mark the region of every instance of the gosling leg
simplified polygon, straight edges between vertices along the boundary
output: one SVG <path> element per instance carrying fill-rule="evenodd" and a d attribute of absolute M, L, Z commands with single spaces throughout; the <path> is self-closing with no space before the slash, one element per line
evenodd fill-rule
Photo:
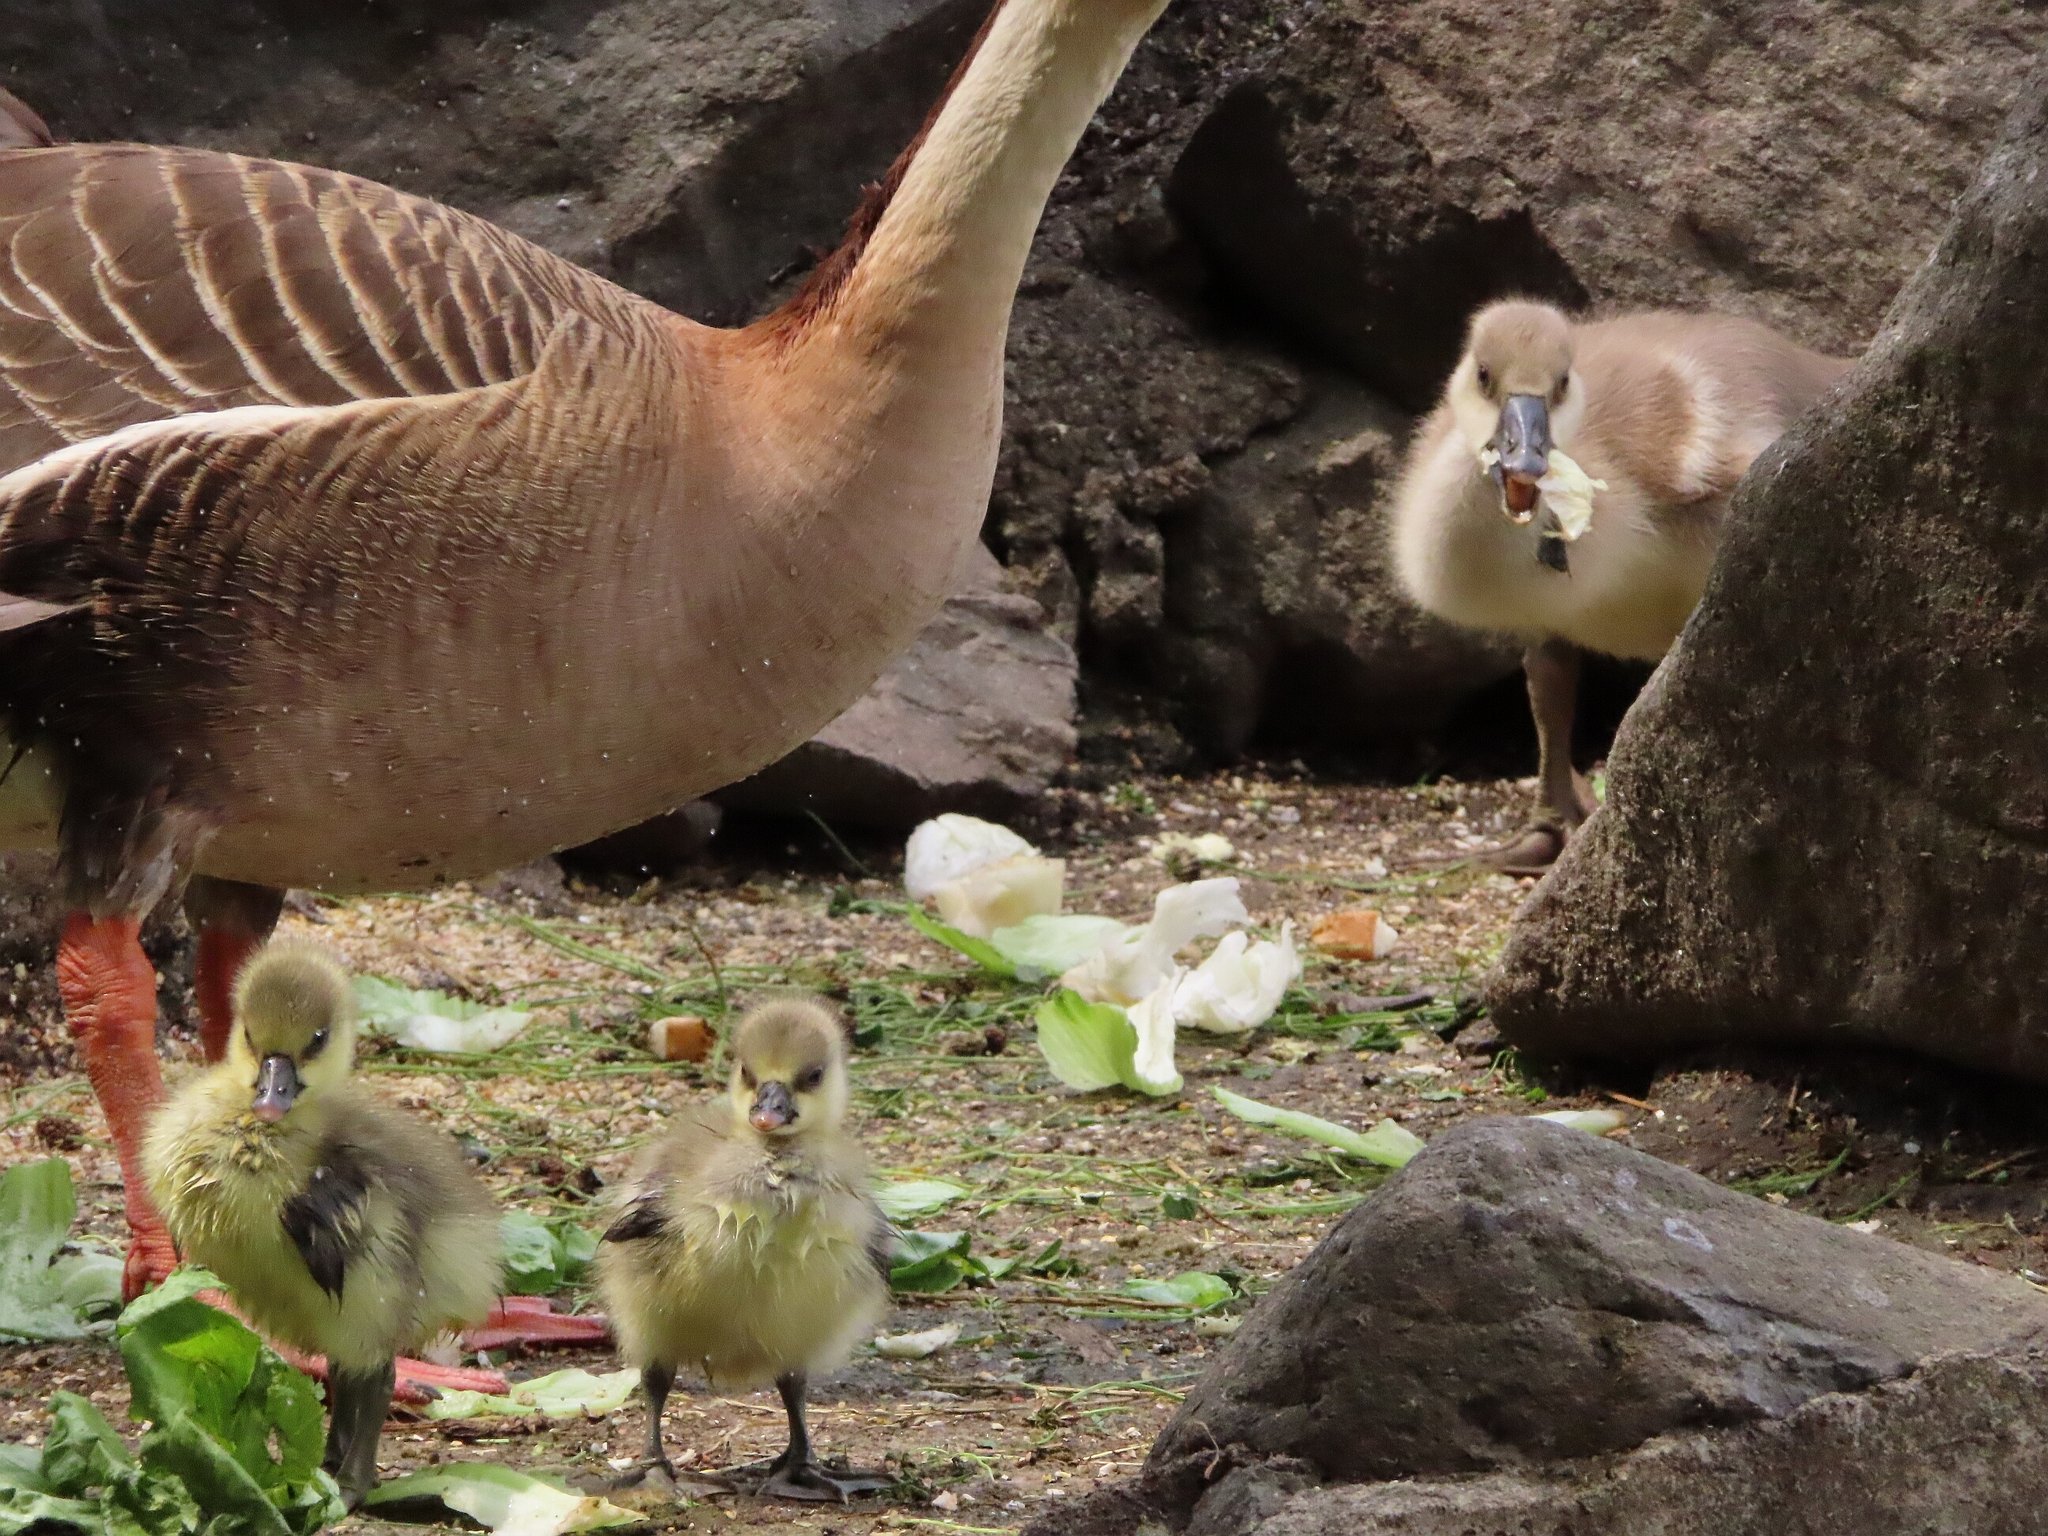
<path fill-rule="evenodd" d="M 377 1481 L 377 1455 L 383 1423 L 391 1403 L 396 1383 L 396 1361 L 386 1361 L 383 1365 L 365 1370 L 331 1369 L 329 1377 L 330 1425 L 323 1465 L 335 1478 L 347 1510 L 354 1511 Z"/>
<path fill-rule="evenodd" d="M 623 1475 L 613 1486 L 618 1489 L 630 1488 L 644 1481 L 657 1468 L 673 1480 L 679 1476 L 663 1444 L 662 1418 L 666 1402 L 673 1386 L 675 1371 L 672 1365 L 653 1363 L 643 1368 L 641 1386 L 647 1405 L 648 1420 L 646 1446 L 642 1464 Z"/>
<path fill-rule="evenodd" d="M 830 1472 L 815 1459 L 808 1429 L 805 1406 L 806 1376 L 793 1372 L 778 1379 L 777 1386 L 788 1416 L 790 1435 L 788 1446 L 769 1468 L 769 1475 L 758 1491 L 763 1495 L 804 1501 L 845 1502 L 852 1494 L 883 1491 L 893 1486 L 897 1480 L 883 1473 L 858 1471 Z"/>
<path fill-rule="evenodd" d="M 1538 802 L 1533 818 L 1513 840 L 1478 856 L 1485 866 L 1508 874 L 1540 874 L 1559 857 L 1567 840 L 1593 811 L 1589 784 L 1571 765 L 1572 734 L 1583 654 L 1569 643 L 1552 637 L 1528 648 L 1522 661 L 1538 742 Z"/>

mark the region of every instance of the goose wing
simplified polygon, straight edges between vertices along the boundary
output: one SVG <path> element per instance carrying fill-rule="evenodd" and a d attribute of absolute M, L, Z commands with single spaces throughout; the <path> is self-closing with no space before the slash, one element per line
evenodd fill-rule
<path fill-rule="evenodd" d="M 338 587 L 395 594 L 463 580 L 496 587 L 542 568 L 579 534 L 575 512 L 589 497 L 643 469 L 648 372 L 664 363 L 573 315 L 563 318 L 539 367 L 509 381 L 423 397 L 376 398 L 333 405 L 245 405 L 145 422 L 62 447 L 0 477 L 0 630 L 56 617 L 90 603 L 109 619 L 141 613 L 156 627 L 223 613 L 241 603 L 270 604 L 274 621 L 298 627 L 328 615 Z M 259 613 L 241 611 L 241 633 L 264 623 Z"/>
<path fill-rule="evenodd" d="M 0 473 L 34 461 L 58 447 L 168 417 L 257 405 L 313 407 L 381 397 L 436 395 L 509 381 L 530 372 L 566 313 L 615 314 L 639 303 L 621 290 L 484 220 L 342 173 L 203 150 L 133 145 L 63 145 L 0 150 Z"/>

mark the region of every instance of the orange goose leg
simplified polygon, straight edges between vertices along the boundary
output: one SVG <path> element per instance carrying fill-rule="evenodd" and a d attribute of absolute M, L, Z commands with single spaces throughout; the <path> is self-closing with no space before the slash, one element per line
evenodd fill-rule
<path fill-rule="evenodd" d="M 140 1147 L 151 1115 L 165 1095 L 155 1041 L 157 1009 L 155 973 L 139 942 L 140 919 L 124 916 L 97 919 L 81 911 L 68 917 L 62 930 L 57 961 L 59 985 L 68 1026 L 113 1137 L 121 1171 L 131 1242 L 124 1269 L 124 1295 L 131 1299 L 169 1274 L 177 1265 L 176 1247 L 146 1192 Z"/>
<path fill-rule="evenodd" d="M 232 997 L 234 982 L 243 964 L 264 943 L 264 937 L 224 927 L 201 927 L 195 957 L 194 988 L 200 1016 L 200 1037 L 204 1060 L 212 1065 L 223 1058 L 232 1025 Z"/>

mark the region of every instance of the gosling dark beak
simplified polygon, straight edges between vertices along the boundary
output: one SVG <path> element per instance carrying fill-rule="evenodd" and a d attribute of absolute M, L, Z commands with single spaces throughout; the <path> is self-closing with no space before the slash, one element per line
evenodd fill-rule
<path fill-rule="evenodd" d="M 787 1086 L 781 1082 L 770 1081 L 760 1084 L 750 1111 L 750 1122 L 758 1132 L 770 1133 L 793 1123 L 797 1117 L 797 1109 Z"/>
<path fill-rule="evenodd" d="M 295 1064 L 290 1057 L 282 1054 L 274 1054 L 264 1057 L 259 1067 L 252 1110 L 257 1118 L 266 1122 L 274 1123 L 282 1119 L 296 1101 L 302 1086 Z"/>
<path fill-rule="evenodd" d="M 1536 482 L 1547 472 L 1549 455 L 1553 446 L 1547 400 L 1538 395 L 1519 394 L 1509 396 L 1500 413 L 1493 447 L 1499 459 L 1494 471 L 1509 514 L 1516 522 L 1527 522 L 1537 499 Z"/>

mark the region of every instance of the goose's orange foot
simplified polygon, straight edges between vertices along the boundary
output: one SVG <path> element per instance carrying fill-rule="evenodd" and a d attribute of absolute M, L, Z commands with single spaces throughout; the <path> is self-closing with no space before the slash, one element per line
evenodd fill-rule
<path fill-rule="evenodd" d="M 497 1349 L 516 1345 L 528 1347 L 603 1345 L 611 1336 L 608 1319 L 599 1314 L 557 1314 L 545 1297 L 510 1296 L 503 1298 L 481 1324 L 463 1334 L 464 1347 L 473 1350 Z"/>
<path fill-rule="evenodd" d="M 144 1292 L 160 1284 L 178 1267 L 179 1259 L 174 1243 L 151 1208 L 146 1221 L 138 1219 L 140 1212 L 130 1211 L 131 1239 L 123 1270 L 123 1301 L 133 1301 Z"/>
<path fill-rule="evenodd" d="M 502 1396 L 510 1390 L 508 1380 L 502 1373 L 485 1368 L 441 1366 L 427 1361 L 401 1358 L 396 1363 L 395 1403 L 419 1404 L 447 1391 L 475 1391 Z"/>
<path fill-rule="evenodd" d="M 400 1357 L 395 1363 L 396 1378 L 393 1403 L 415 1406 L 425 1403 L 448 1391 L 474 1391 L 502 1396 L 509 1391 L 509 1382 L 501 1373 L 489 1369 L 439 1365 L 431 1362 Z M 271 1341 L 271 1347 L 297 1368 L 324 1384 L 329 1380 L 328 1362 L 324 1356 L 304 1354 Z"/>

